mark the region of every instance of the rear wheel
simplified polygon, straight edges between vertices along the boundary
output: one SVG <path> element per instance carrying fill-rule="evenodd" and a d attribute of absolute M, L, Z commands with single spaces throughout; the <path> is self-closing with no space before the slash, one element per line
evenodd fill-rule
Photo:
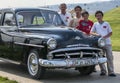
<path fill-rule="evenodd" d="M 82 75 L 90 75 L 94 70 L 95 66 L 88 66 L 84 67 L 78 67 L 77 69 L 80 73 Z"/>
<path fill-rule="evenodd" d="M 34 78 L 37 79 L 39 79 L 43 77 L 45 70 L 45 68 L 39 65 L 39 55 L 37 51 L 38 50 L 31 50 L 28 56 L 27 62 L 27 66 L 29 74 Z"/>

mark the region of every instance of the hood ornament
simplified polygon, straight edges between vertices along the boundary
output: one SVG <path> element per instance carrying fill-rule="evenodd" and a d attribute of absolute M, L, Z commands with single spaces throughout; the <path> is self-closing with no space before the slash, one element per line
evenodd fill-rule
<path fill-rule="evenodd" d="M 81 39 L 78 35 L 77 37 L 76 35 L 75 40 L 80 40 Z"/>

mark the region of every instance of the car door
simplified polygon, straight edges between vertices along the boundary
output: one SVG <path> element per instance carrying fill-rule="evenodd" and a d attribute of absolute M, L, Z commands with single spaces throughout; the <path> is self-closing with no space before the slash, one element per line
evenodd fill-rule
<path fill-rule="evenodd" d="M 14 35 L 13 37 L 14 28 L 16 27 L 14 27 L 16 23 L 15 22 L 14 14 L 9 12 L 5 12 L 7 13 L 4 13 L 4 16 L 2 24 L 0 27 L 0 32 L 1 40 L 0 47 L 1 57 L 6 58 L 12 59 L 15 57 L 11 55 L 13 55 L 13 43 Z"/>

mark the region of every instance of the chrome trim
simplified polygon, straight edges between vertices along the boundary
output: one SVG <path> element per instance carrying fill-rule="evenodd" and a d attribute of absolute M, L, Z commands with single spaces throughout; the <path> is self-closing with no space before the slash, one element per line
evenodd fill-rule
<path fill-rule="evenodd" d="M 96 53 L 92 52 L 94 53 L 81 52 L 83 51 L 79 52 L 71 53 L 60 54 L 56 54 L 55 56 L 59 56 L 57 57 L 62 56 L 69 55 L 67 56 L 76 55 L 80 55 L 81 59 L 83 56 L 84 55 L 95 55 L 96 57 Z"/>
<path fill-rule="evenodd" d="M 83 56 L 83 52 L 81 50 L 80 54 L 81 54 L 80 58 L 84 57 Z"/>
<path fill-rule="evenodd" d="M 72 51 L 81 50 L 79 51 L 84 50 L 99 50 L 100 52 L 100 49 L 99 48 L 87 47 L 74 47 L 72 48 L 65 48 L 54 50 L 48 53 L 51 53 L 49 54 L 60 52 L 65 52 L 68 51 L 66 52 Z"/>
<path fill-rule="evenodd" d="M 80 46 L 84 47 L 88 47 L 90 45 L 82 44 L 75 44 L 71 45 L 69 45 L 65 46 L 69 48 L 70 47 L 80 47 Z"/>
<path fill-rule="evenodd" d="M 84 54 L 95 55 L 96 57 L 97 54 L 96 53 L 92 53 L 82 52 L 82 50 L 88 50 L 92 51 L 93 49 L 93 51 L 98 50 L 100 51 L 101 50 L 97 48 L 87 47 L 76 47 L 72 48 L 64 48 L 51 51 L 47 54 L 47 58 L 48 57 L 52 55 L 53 57 L 53 53 L 57 53 L 61 53 L 61 54 L 57 54 L 54 56 L 59 55 L 57 56 L 62 56 L 62 55 L 66 57 L 69 55 L 74 55 L 74 53 L 69 53 L 67 52 L 74 51 L 79 51 L 81 53 L 76 52 L 75 54 L 79 54 L 80 56 L 80 58 L 82 58 Z M 68 53 L 67 54 L 67 55 L 64 54 Z M 60 52 L 65 52 L 63 53 Z"/>
<path fill-rule="evenodd" d="M 84 56 L 85 55 L 96 55 L 96 53 L 92 53 L 82 52 Z"/>
<path fill-rule="evenodd" d="M 43 59 L 39 59 L 39 64 L 44 67 L 48 67 L 57 68 L 57 67 L 62 68 L 68 68 L 81 67 L 85 66 L 96 65 L 101 64 L 107 62 L 107 58 L 93 58 L 95 59 L 90 58 L 92 59 L 88 58 L 90 59 L 86 58 L 81 59 L 79 58 L 80 59 L 77 58 L 75 59 L 55 59 L 51 60 Z"/>
<path fill-rule="evenodd" d="M 24 43 L 15 42 L 13 43 L 19 45 L 30 46 L 34 47 L 45 48 L 43 47 L 45 46 L 41 45 L 30 44 Z"/>

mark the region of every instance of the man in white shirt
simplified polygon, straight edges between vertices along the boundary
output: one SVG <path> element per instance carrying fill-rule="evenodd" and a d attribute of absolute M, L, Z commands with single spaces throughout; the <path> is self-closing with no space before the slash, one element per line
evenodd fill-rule
<path fill-rule="evenodd" d="M 66 13 L 67 5 L 64 3 L 60 4 L 60 8 L 59 6 L 60 9 L 60 13 L 59 13 L 66 26 L 68 26 L 70 21 L 72 18 L 71 14 L 67 12 Z"/>
<path fill-rule="evenodd" d="M 97 11 L 95 14 L 95 16 L 98 21 L 99 22 L 95 22 L 92 28 L 90 33 L 93 35 L 98 36 L 100 36 L 105 39 L 105 43 L 106 43 L 105 47 L 102 49 L 106 52 L 107 62 L 108 76 L 116 77 L 114 76 L 116 76 L 114 72 L 113 59 L 112 51 L 111 42 L 110 36 L 112 35 L 112 30 L 109 23 L 104 21 L 103 22 L 103 17 L 104 15 L 102 11 Z M 106 75 L 106 69 L 104 64 L 101 64 L 100 66 L 101 70 L 101 74 L 99 75 L 103 76 Z"/>

